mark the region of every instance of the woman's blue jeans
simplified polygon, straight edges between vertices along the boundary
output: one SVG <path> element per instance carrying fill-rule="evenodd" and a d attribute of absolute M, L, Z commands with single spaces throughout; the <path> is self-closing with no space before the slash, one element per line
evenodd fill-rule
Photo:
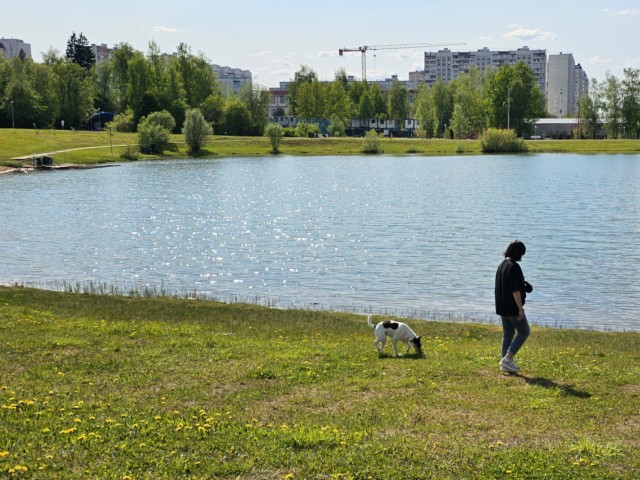
<path fill-rule="evenodd" d="M 509 353 L 515 355 L 523 345 L 530 333 L 530 327 L 525 315 L 524 320 L 518 320 L 516 316 L 501 316 L 503 326 L 502 357 L 503 358 Z"/>

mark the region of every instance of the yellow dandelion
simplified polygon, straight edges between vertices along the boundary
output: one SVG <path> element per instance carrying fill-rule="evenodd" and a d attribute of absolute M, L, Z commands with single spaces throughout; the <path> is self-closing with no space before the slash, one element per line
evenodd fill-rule
<path fill-rule="evenodd" d="M 5 450 L 6 451 L 0 451 L 0 458 L 2 458 L 9 455 L 10 452 Z"/>

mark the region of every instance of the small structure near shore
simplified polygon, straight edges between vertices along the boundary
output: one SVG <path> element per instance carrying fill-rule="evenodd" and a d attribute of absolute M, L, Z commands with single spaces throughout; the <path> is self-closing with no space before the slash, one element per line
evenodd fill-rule
<path fill-rule="evenodd" d="M 33 164 L 34 168 L 49 168 L 53 167 L 54 162 L 52 157 L 47 155 L 41 155 L 43 156 L 35 157 L 33 159 Z"/>

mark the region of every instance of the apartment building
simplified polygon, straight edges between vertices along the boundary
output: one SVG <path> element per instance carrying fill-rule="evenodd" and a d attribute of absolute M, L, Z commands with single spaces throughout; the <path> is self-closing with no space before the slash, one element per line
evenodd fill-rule
<path fill-rule="evenodd" d="M 24 52 L 25 58 L 31 58 L 31 45 L 19 39 L 7 38 L 0 38 L 0 54 L 3 54 L 5 58 L 11 58 L 18 57 L 21 51 Z"/>
<path fill-rule="evenodd" d="M 472 66 L 484 72 L 489 68 L 497 69 L 503 65 L 514 65 L 519 62 L 523 62 L 531 67 L 543 94 L 546 90 L 546 73 L 547 69 L 546 50 L 530 49 L 525 46 L 516 50 L 490 50 L 486 47 L 476 51 L 454 52 L 446 48 L 437 52 L 424 52 L 424 72 L 410 72 L 409 80 L 425 82 L 428 86 L 432 86 L 439 80 L 449 82 L 468 72 Z"/>
<path fill-rule="evenodd" d="M 223 89 L 231 93 L 238 93 L 242 86 L 252 83 L 252 75 L 250 70 L 246 70 L 213 64 L 211 67 Z"/>
<path fill-rule="evenodd" d="M 588 92 L 588 78 L 580 64 L 576 64 L 572 54 L 557 53 L 549 56 L 548 64 L 547 89 L 547 111 L 552 115 L 559 118 L 574 117 L 578 115 L 578 102 L 581 96 Z"/>

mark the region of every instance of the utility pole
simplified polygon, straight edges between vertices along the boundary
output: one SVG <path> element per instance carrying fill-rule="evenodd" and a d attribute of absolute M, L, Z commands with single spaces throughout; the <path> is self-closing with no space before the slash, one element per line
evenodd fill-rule
<path fill-rule="evenodd" d="M 508 89 L 507 108 L 507 129 L 510 130 L 510 103 L 511 99 L 510 95 L 511 87 L 509 84 Z"/>

